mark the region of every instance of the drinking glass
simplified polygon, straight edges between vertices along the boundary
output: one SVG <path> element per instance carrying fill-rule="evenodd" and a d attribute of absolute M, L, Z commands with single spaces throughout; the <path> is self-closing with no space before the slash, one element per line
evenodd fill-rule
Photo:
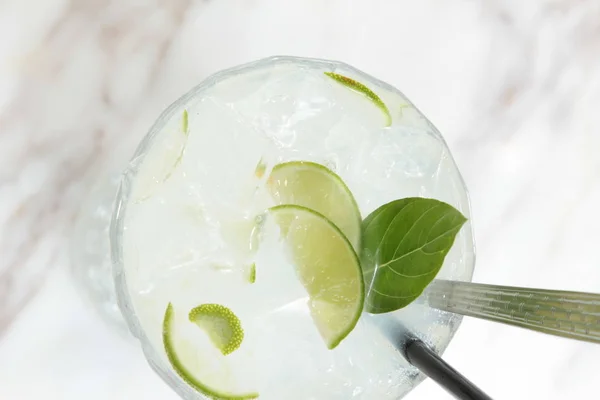
<path fill-rule="evenodd" d="M 124 166 L 120 174 L 110 176 L 98 184 L 90 194 L 88 202 L 84 207 L 73 237 L 72 256 L 74 273 L 84 290 L 104 317 L 112 324 L 122 330 L 127 329 L 139 341 L 148 361 L 157 374 L 184 399 L 197 399 L 200 395 L 173 372 L 161 351 L 152 346 L 135 312 L 127 286 L 122 255 L 124 220 L 131 191 L 131 184 L 144 157 L 165 124 L 175 115 L 179 115 L 185 104 L 215 82 L 237 74 L 248 72 L 280 63 L 312 63 L 320 61 L 289 57 L 271 57 L 256 62 L 220 72 L 207 79 L 177 100 L 162 113 L 139 145 L 129 164 Z M 443 353 L 460 325 L 462 319 L 461 315 L 430 308 L 423 299 L 417 299 L 412 305 L 401 311 L 398 318 L 416 321 L 411 327 L 419 337 L 439 354 Z M 458 261 L 442 269 L 440 276 L 450 280 L 470 281 L 473 273 L 474 263 L 474 249 L 471 225 L 466 223 L 453 248 L 459 255 Z M 440 168 L 450 168 L 458 177 L 458 186 L 449 191 L 449 203 L 454 204 L 468 219 L 471 213 L 465 186 L 447 149 L 444 144 L 443 163 L 440 159 Z M 407 365 L 409 372 L 405 381 L 401 383 L 401 395 L 405 395 L 425 378 L 415 367 Z M 423 124 L 442 140 L 437 131 L 429 121 L 422 119 Z M 365 73 L 339 62 L 344 68 L 352 70 L 359 76 Z"/>

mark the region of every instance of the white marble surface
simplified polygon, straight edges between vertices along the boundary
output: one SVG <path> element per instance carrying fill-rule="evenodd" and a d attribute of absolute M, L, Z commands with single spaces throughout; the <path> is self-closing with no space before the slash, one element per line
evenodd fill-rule
<path fill-rule="evenodd" d="M 341 59 L 401 88 L 445 135 L 471 191 L 478 256 L 475 280 L 480 282 L 600 292 L 600 210 L 600 2 L 593 0 L 372 1 L 190 0 L 5 0 L 0 1 L 0 400 L 57 399 L 175 399 L 173 393 L 150 371 L 133 341 L 109 330 L 77 293 L 69 273 L 66 240 L 84 194 L 103 171 L 125 159 L 158 113 L 184 91 L 215 70 L 269 55 L 284 54 Z M 600 367 L 600 347 L 466 318 L 445 358 L 497 399 L 597 398 L 597 378 Z M 409 395 L 409 399 L 449 399 L 448 395 L 428 380 Z"/>

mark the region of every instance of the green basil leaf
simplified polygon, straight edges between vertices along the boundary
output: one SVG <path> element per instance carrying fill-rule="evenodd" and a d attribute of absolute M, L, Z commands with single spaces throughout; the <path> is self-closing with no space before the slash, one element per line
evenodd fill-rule
<path fill-rule="evenodd" d="M 365 308 L 369 313 L 384 313 L 394 311 L 405 307 L 417 298 L 438 273 L 459 231 L 467 219 L 457 210 L 448 204 L 434 199 L 422 198 L 406 198 L 387 203 L 373 212 L 362 222 L 362 245 L 361 260 L 367 293 Z"/>

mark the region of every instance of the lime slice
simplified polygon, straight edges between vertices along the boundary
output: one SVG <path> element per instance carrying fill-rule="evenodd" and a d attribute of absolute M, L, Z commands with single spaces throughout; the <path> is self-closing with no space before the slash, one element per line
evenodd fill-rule
<path fill-rule="evenodd" d="M 250 267 L 250 269 L 248 279 L 249 283 L 255 283 L 256 281 L 256 263 L 252 263 Z"/>
<path fill-rule="evenodd" d="M 189 314 L 189 320 L 194 323 L 206 332 L 215 346 L 221 351 L 223 355 L 227 355 L 238 349 L 242 342 L 244 335 L 240 320 L 229 308 L 219 304 L 203 304 L 191 310 Z"/>
<path fill-rule="evenodd" d="M 306 207 L 316 211 L 324 216 L 335 224 L 349 240 L 356 252 L 359 250 L 361 231 L 361 215 L 353 195 L 340 177 L 324 166 L 316 163 L 304 161 L 294 161 L 276 165 L 273 169 L 267 183 L 272 196 L 276 204 L 291 204 Z"/>
<path fill-rule="evenodd" d="M 183 158 L 189 135 L 188 110 L 184 110 L 182 116 L 180 131 L 173 132 L 167 136 L 159 146 L 155 146 L 150 150 L 156 153 L 145 159 L 153 161 L 144 163 L 136 179 L 138 188 L 136 189 L 137 195 L 137 202 L 142 202 L 153 196 L 160 186 L 169 180 L 181 162 Z"/>
<path fill-rule="evenodd" d="M 256 166 L 255 171 L 255 176 L 258 178 L 262 178 L 266 170 L 267 166 L 263 158 L 261 158 Z"/>
<path fill-rule="evenodd" d="M 336 73 L 330 72 L 324 72 L 324 74 L 345 86 L 350 88 L 356 91 L 361 93 L 371 100 L 384 114 L 386 118 L 386 127 L 389 127 L 391 125 L 392 121 L 391 115 L 388 108 L 378 95 L 373 92 L 373 91 L 363 84 L 353 79 Z"/>
<path fill-rule="evenodd" d="M 299 279 L 309 295 L 309 307 L 312 318 L 321 336 L 329 349 L 335 348 L 354 328 L 362 312 L 364 300 L 364 284 L 359 260 L 351 244 L 342 232 L 324 216 L 308 208 L 294 205 L 279 205 L 269 209 L 269 214 L 274 217 L 286 242 L 289 246 Z"/>
<path fill-rule="evenodd" d="M 258 393 L 250 389 L 251 374 L 247 370 L 249 364 L 243 358 L 236 360 L 238 367 L 236 372 L 233 362 L 228 362 L 229 358 L 239 353 L 241 349 L 232 354 L 240 345 L 243 338 L 243 331 L 238 318 L 226 307 L 213 304 L 196 307 L 189 313 L 189 320 L 200 326 L 207 334 L 214 345 L 202 346 L 202 337 L 197 328 L 186 319 L 184 313 L 175 313 L 173 306 L 169 303 L 166 310 L 163 323 L 163 342 L 167 357 L 173 368 L 182 379 L 193 388 L 214 400 L 241 400 L 258 398 Z M 223 337 L 217 338 L 222 333 Z"/>

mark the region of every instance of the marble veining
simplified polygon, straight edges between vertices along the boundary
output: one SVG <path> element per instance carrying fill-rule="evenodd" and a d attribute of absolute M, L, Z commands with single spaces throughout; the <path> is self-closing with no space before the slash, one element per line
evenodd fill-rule
<path fill-rule="evenodd" d="M 103 323 L 75 288 L 68 269 L 68 239 L 78 212 L 91 186 L 109 171 L 118 170 L 158 114 L 178 96 L 214 71 L 269 55 L 284 54 L 340 59 L 398 86 L 443 132 L 471 191 L 478 260 L 474 279 L 479 282 L 600 292 L 599 214 L 600 184 L 600 1 L 586 0 L 382 1 L 351 0 L 287 2 L 275 0 L 86 0 L 7 0 L 0 2 L 0 288 L 0 399 L 175 399 L 174 395 L 150 370 L 131 338 L 119 335 Z M 534 399 L 588 398 L 597 392 L 595 379 L 600 365 L 600 347 L 466 318 L 444 357 L 497 399 Z M 423 383 L 408 399 L 450 399 L 449 395 L 430 382 Z"/>

